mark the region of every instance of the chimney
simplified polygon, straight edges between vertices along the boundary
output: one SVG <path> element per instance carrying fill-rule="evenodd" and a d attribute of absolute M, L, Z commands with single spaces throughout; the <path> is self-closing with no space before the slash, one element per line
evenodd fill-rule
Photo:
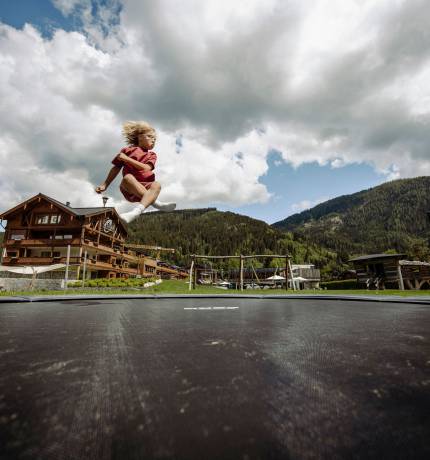
<path fill-rule="evenodd" d="M 70 207 L 70 203 L 71 204 L 68 200 L 66 203 L 67 208 L 68 207 Z"/>

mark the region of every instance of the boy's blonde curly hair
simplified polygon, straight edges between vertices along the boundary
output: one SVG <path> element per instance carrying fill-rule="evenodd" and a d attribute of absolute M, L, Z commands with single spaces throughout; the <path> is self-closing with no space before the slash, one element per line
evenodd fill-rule
<path fill-rule="evenodd" d="M 123 124 L 122 132 L 125 139 L 129 145 L 138 145 L 138 135 L 144 133 L 150 133 L 156 136 L 156 131 L 148 122 L 144 121 L 128 121 Z"/>

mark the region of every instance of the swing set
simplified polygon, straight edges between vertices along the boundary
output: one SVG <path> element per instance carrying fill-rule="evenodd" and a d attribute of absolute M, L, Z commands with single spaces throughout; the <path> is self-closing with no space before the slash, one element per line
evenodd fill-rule
<path fill-rule="evenodd" d="M 240 259 L 240 290 L 243 291 L 244 287 L 244 261 L 247 260 L 267 258 L 276 259 L 281 259 L 285 260 L 285 288 L 288 292 L 288 278 L 291 278 L 293 290 L 296 290 L 291 263 L 291 256 L 287 255 L 242 255 L 227 256 L 216 256 L 194 255 L 191 256 L 192 261 L 191 262 L 189 285 L 189 290 L 196 289 L 197 271 L 197 267 L 196 262 L 200 259 L 218 260 L 221 259 Z M 260 281 L 251 261 L 252 268 L 258 284 Z M 275 274 L 278 269 L 276 266 Z"/>

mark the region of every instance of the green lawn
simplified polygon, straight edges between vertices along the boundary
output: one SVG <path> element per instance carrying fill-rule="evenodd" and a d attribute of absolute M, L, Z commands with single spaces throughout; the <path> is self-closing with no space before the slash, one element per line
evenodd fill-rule
<path fill-rule="evenodd" d="M 385 290 L 381 291 L 353 290 L 308 290 L 296 291 L 280 289 L 254 290 L 246 290 L 242 291 L 220 289 L 208 286 L 199 286 L 193 291 L 188 291 L 188 285 L 185 281 L 169 280 L 165 280 L 161 284 L 146 288 L 132 288 L 128 287 L 120 288 L 70 288 L 66 290 L 61 290 L 49 291 L 45 290 L 23 291 L 1 291 L 0 296 L 35 296 L 58 295 L 102 295 L 125 294 L 143 295 L 164 294 L 216 294 L 223 295 L 227 294 L 268 295 L 277 295 L 294 294 L 301 295 L 305 294 L 332 295 L 385 295 L 410 297 L 414 297 L 423 295 L 430 296 L 430 290 L 416 291 Z"/>

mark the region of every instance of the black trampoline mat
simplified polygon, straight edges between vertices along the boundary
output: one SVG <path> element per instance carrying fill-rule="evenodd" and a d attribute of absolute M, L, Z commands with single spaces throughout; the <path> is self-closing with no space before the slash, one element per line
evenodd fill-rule
<path fill-rule="evenodd" d="M 324 299 L 161 298 L 145 299 L 68 300 L 52 302 L 0 303 L 0 459 L 149 459 L 158 458 L 193 459 L 430 459 L 430 305 Z"/>

